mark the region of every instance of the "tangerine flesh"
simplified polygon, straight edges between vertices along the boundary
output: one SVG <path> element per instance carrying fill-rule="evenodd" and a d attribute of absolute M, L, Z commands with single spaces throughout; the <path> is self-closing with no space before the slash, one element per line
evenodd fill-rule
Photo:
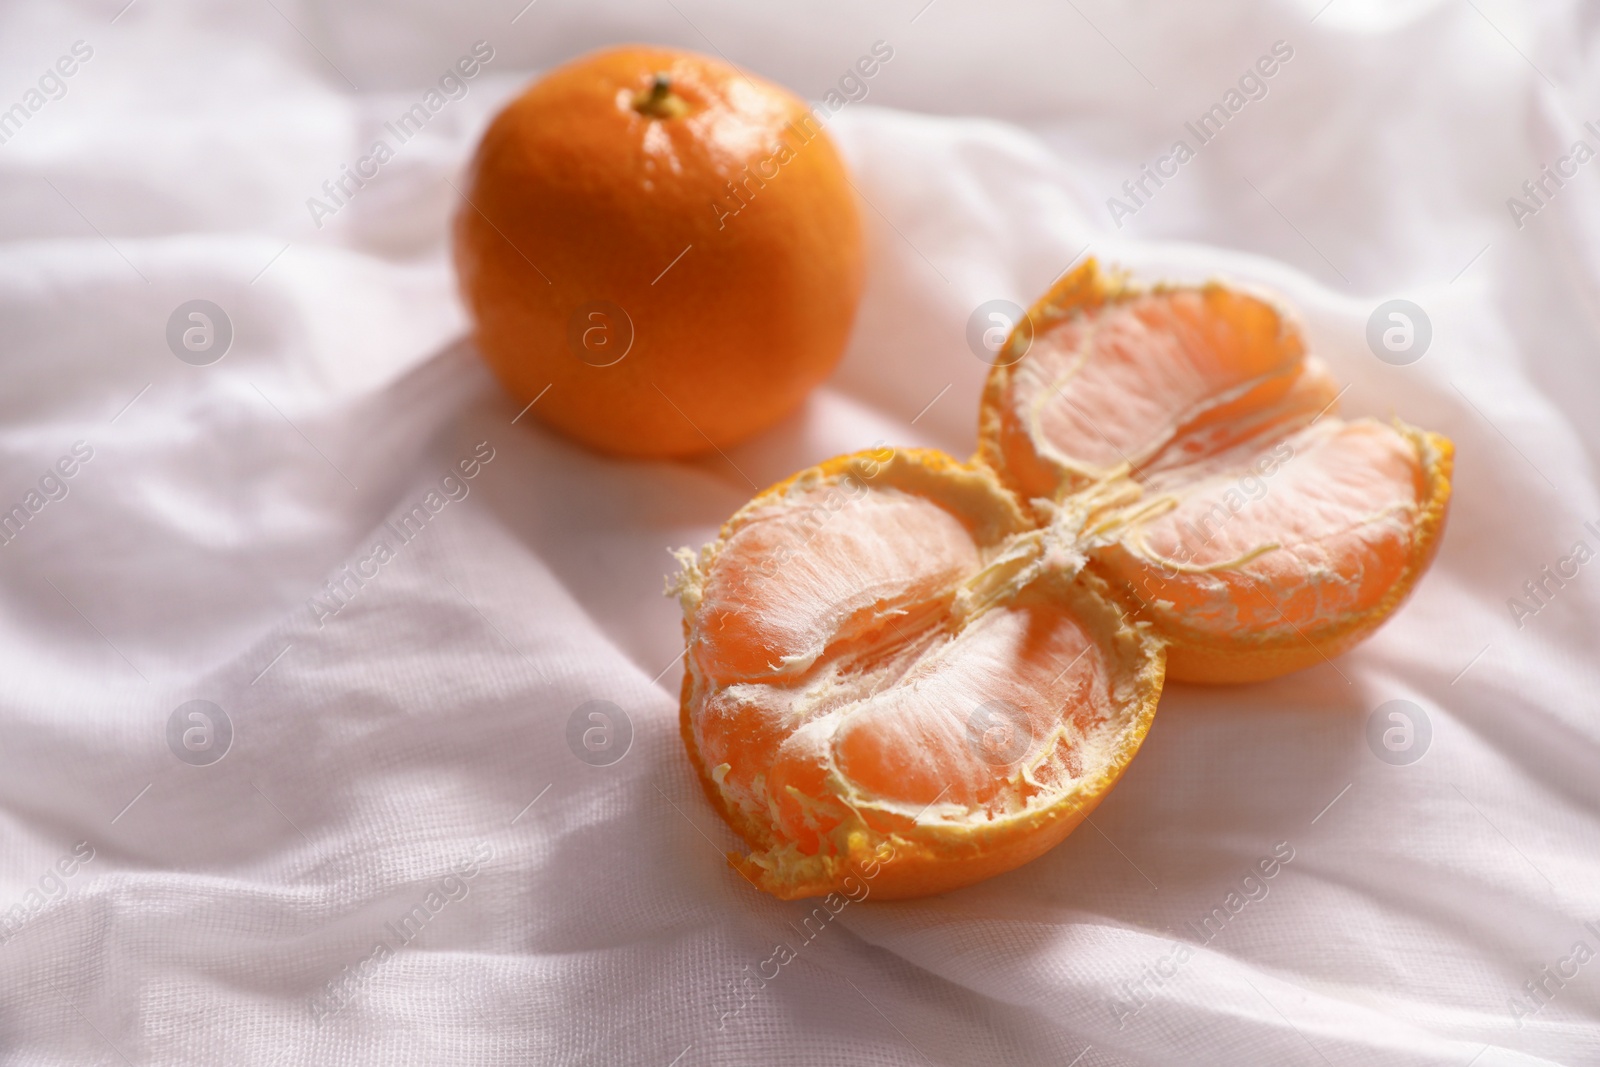
<path fill-rule="evenodd" d="M 1446 438 L 1400 423 L 1346 422 L 1336 414 L 1340 389 L 1321 361 L 1309 355 L 1297 320 L 1267 297 L 1222 286 L 1141 288 L 1101 271 L 1092 259 L 1061 282 L 1030 311 L 1032 342 L 1023 358 L 991 372 L 981 411 L 980 459 L 1020 495 L 1055 502 L 1093 498 L 1113 483 L 1121 494 L 1083 544 L 1096 570 L 1111 581 L 1130 608 L 1153 623 L 1169 644 L 1168 676 L 1185 682 L 1259 681 L 1330 659 L 1365 637 L 1393 613 L 1433 558 L 1447 513 L 1454 448 Z"/>
<path fill-rule="evenodd" d="M 930 451 L 845 456 L 768 490 L 730 519 L 717 542 L 686 562 L 676 587 L 690 622 L 682 732 L 711 800 L 755 850 L 738 864 L 750 881 L 784 898 L 828 892 L 865 878 L 879 898 L 919 895 L 969 884 L 1033 857 L 1069 832 L 1120 775 L 1148 727 L 1161 681 L 1162 648 L 1147 624 L 1129 624 L 1105 584 L 1088 574 L 989 473 Z"/>
<path fill-rule="evenodd" d="M 890 898 L 943 892 L 1017 867 L 1065 838 L 1119 780 L 1146 734 L 1165 678 L 1227 683 L 1267 678 L 1329 659 L 1361 640 L 1396 610 L 1436 552 L 1449 501 L 1452 448 L 1448 439 L 1403 424 L 1337 416 L 1338 384 L 1307 348 L 1295 319 L 1263 296 L 1223 286 L 1138 288 L 1088 262 L 1047 293 L 1007 343 L 984 389 L 978 454 L 966 464 L 934 451 L 889 449 L 835 458 L 758 494 L 697 554 L 684 551 L 674 588 L 684 609 L 687 651 L 680 727 L 709 800 L 751 848 L 731 860 L 754 885 L 785 898 L 844 892 Z"/>

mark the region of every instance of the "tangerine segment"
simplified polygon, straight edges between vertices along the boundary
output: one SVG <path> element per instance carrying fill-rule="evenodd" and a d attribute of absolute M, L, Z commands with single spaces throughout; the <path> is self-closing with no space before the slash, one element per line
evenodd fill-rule
<path fill-rule="evenodd" d="M 768 490 L 728 521 L 718 541 L 685 561 L 675 588 L 684 606 L 688 649 L 682 724 L 684 738 L 711 802 L 753 849 L 738 865 L 751 882 L 785 899 L 847 889 L 852 877 L 870 879 L 872 894 L 885 897 L 921 895 L 969 884 L 1034 858 L 1064 837 L 1121 775 L 1147 730 L 1160 688 L 1164 652 L 1148 625 L 1128 622 L 1105 581 L 1083 569 L 1084 557 L 1052 529 L 1034 528 L 1013 496 L 984 470 L 961 465 L 938 452 L 884 452 L 841 457 Z"/>
<path fill-rule="evenodd" d="M 1119 276 L 1105 276 L 1090 259 L 1029 311 L 1031 330 L 1014 332 L 988 382 L 982 413 L 981 457 L 1026 498 L 1053 498 L 1083 489 L 1121 469 L 1176 465 L 1201 459 L 1245 433 L 1275 424 L 1308 421 L 1336 397 L 1336 386 L 1318 362 L 1307 359 L 1300 329 L 1286 314 L 1261 298 L 1211 283 L 1196 289 L 1136 290 Z"/>
<path fill-rule="evenodd" d="M 1168 674 L 1183 681 L 1254 681 L 1320 662 L 1358 642 L 1393 612 L 1431 560 L 1444 523 L 1453 450 L 1448 439 L 1397 423 L 1344 422 L 1331 414 L 1340 390 L 1320 362 L 1306 355 L 1298 327 L 1266 301 L 1211 283 L 1198 288 L 1137 289 L 1088 261 L 1030 311 L 1032 344 L 1014 361 L 996 366 L 985 389 L 979 458 L 1013 489 L 1036 500 L 1036 511 L 1076 531 L 1095 568 L 1169 641 Z M 1021 349 L 1030 332 L 1019 331 L 1007 342 L 1007 356 Z"/>
<path fill-rule="evenodd" d="M 1217 641 L 1247 633 L 1289 639 L 1300 630 L 1371 607 L 1404 575 L 1424 488 L 1417 451 L 1403 432 L 1369 419 L 1347 424 L 1332 419 L 1292 435 L 1240 468 L 1221 470 L 1150 500 L 1108 546 L 1093 552 L 1096 561 L 1131 588 L 1168 629 Z"/>
<path fill-rule="evenodd" d="M 888 686 L 845 708 L 829 741 L 842 773 L 860 788 L 880 799 L 921 807 L 945 799 L 969 808 L 1014 806 L 1047 781 L 1082 773 L 1083 755 L 1078 746 L 1112 715 L 1104 660 L 1089 631 L 1068 613 L 1051 604 L 1010 605 L 986 612 L 956 634 L 941 635 Z M 1016 789 L 1011 775 L 1020 764 L 1036 768 Z M 1061 732 L 1069 743 L 1054 744 Z"/>
<path fill-rule="evenodd" d="M 1169 640 L 1169 672 L 1177 680 L 1234 683 L 1271 677 L 1329 660 L 1365 638 L 1395 611 L 1434 558 L 1447 512 L 1454 447 L 1448 439 L 1397 422 L 1393 427 L 1368 419 L 1345 423 L 1332 418 L 1290 436 L 1231 477 L 1221 472 L 1145 506 L 1132 508 L 1110 544 L 1090 549 L 1093 567 L 1110 577 Z"/>
<path fill-rule="evenodd" d="M 726 546 L 722 566 L 709 576 L 700 609 L 713 638 L 694 649 L 697 663 L 706 676 L 722 683 L 805 672 L 830 646 L 884 626 L 893 614 L 934 602 L 980 565 L 979 549 L 966 522 L 930 499 L 891 488 L 866 493 L 866 482 L 850 472 L 836 483 L 821 486 L 751 509 Z"/>

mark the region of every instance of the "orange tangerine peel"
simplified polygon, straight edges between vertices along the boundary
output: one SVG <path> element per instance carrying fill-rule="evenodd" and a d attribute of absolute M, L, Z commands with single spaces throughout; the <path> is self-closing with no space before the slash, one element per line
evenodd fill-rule
<path fill-rule="evenodd" d="M 708 799 L 751 849 L 729 859 L 752 884 L 785 900 L 840 891 L 889 899 L 946 891 L 1013 869 L 1060 843 L 1119 780 L 1148 730 L 1165 676 L 1212 683 L 1266 678 L 1331 658 L 1361 639 L 1396 609 L 1436 551 L 1449 499 L 1450 441 L 1422 430 L 1332 414 L 1340 392 L 1290 317 L 1265 298 L 1219 284 L 1141 289 L 1089 262 L 1052 288 L 1003 346 L 981 401 L 979 454 L 967 464 L 936 451 L 883 449 L 838 457 L 772 486 L 740 509 L 703 550 L 680 550 L 681 572 L 668 585 L 683 607 L 687 640 L 680 729 Z"/>
<path fill-rule="evenodd" d="M 1091 260 L 1058 283 L 1028 313 L 1030 330 L 1014 331 L 984 389 L 978 461 L 1019 494 L 1049 504 L 1114 491 L 1120 505 L 1102 515 L 1083 541 L 1092 569 L 1110 581 L 1128 608 L 1152 623 L 1169 644 L 1169 676 L 1180 681 L 1226 683 L 1261 680 L 1329 660 L 1365 638 L 1403 602 L 1437 551 L 1450 499 L 1454 447 L 1447 438 L 1399 422 L 1343 421 L 1335 411 L 1341 389 L 1318 359 L 1307 355 L 1300 324 L 1265 297 L 1213 282 L 1199 287 L 1137 287 L 1122 275 L 1107 275 Z"/>
<path fill-rule="evenodd" d="M 754 884 L 785 899 L 829 892 L 854 874 L 879 898 L 914 896 L 969 884 L 1031 860 L 1067 835 L 1119 778 L 1148 729 L 1160 689 L 1164 652 L 1147 625 L 1127 620 L 1104 581 L 1083 571 L 1084 558 L 1051 527 L 1034 527 L 1019 502 L 986 471 L 936 452 L 883 450 L 836 458 L 766 490 L 729 519 L 715 543 L 683 557 L 684 569 L 673 587 L 685 609 L 688 649 L 683 694 L 682 734 L 711 802 L 755 850 L 736 864 Z"/>
<path fill-rule="evenodd" d="M 602 453 L 648 459 L 714 452 L 765 430 L 792 412 L 840 361 L 866 277 L 858 195 L 832 137 L 798 95 L 712 56 L 644 44 L 597 50 L 550 70 L 508 103 L 486 128 L 467 173 L 454 228 L 454 260 L 478 351 L 527 417 Z"/>

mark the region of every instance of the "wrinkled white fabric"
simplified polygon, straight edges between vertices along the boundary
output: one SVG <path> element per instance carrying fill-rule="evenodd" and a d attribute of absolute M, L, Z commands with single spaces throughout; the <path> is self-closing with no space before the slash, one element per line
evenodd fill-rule
<path fill-rule="evenodd" d="M 1595 8 L 1438 0 L 1079 4 L 738 5 L 731 1 L 408 4 L 15 1 L 0 11 L 0 108 L 23 105 L 0 147 L 0 508 L 28 513 L 0 554 L 0 1054 L 11 1064 L 917 1064 L 1586 1064 L 1600 1056 L 1600 725 L 1595 706 L 1600 563 L 1574 561 L 1575 542 L 1600 550 L 1596 480 L 1600 262 L 1595 162 L 1559 164 L 1600 111 Z M 984 365 L 966 345 L 967 317 L 986 300 L 1030 301 L 1085 251 L 1153 277 L 1228 276 L 1275 290 L 1299 307 L 1353 414 L 1398 415 L 1456 440 L 1458 494 L 1439 560 L 1401 615 L 1353 654 L 1267 685 L 1168 689 L 1144 750 L 1090 824 L 1036 863 L 971 889 L 917 902 L 854 902 L 828 921 L 755 892 L 721 861 L 736 841 L 703 800 L 677 738 L 679 609 L 660 594 L 671 547 L 702 542 L 757 488 L 831 455 L 882 441 L 970 453 Z M 535 71 L 599 44 L 632 38 L 718 50 L 820 102 L 832 88 L 859 95 L 828 122 L 854 168 L 872 248 L 867 295 L 845 363 L 798 415 L 722 458 L 674 464 L 605 460 L 540 430 L 479 368 L 453 286 L 445 235 L 465 160 L 492 110 Z M 495 54 L 346 205 L 316 220 L 307 204 L 481 39 Z M 1279 41 L 1294 51 L 1225 127 L 1123 218 L 1107 207 Z M 204 367 L 176 359 L 164 335 L 174 309 L 201 298 L 224 309 L 235 335 L 224 359 Z M 1426 309 L 1433 340 L 1418 362 L 1393 367 L 1367 348 L 1368 315 L 1394 297 Z M 615 703 L 631 721 L 631 749 L 611 766 L 586 765 L 568 744 L 569 719 L 590 700 Z M 1424 758 L 1397 766 L 1368 741 L 1369 716 L 1392 699 L 1416 704 L 1432 732 Z M 225 757 L 205 766 L 208 720 L 174 714 L 195 699 L 221 707 L 233 734 Z M 1547 163 L 1578 172 L 1531 201 L 1521 189 Z M 880 39 L 894 56 L 860 85 L 846 76 Z M 419 503 L 429 519 L 410 540 L 392 532 Z"/>

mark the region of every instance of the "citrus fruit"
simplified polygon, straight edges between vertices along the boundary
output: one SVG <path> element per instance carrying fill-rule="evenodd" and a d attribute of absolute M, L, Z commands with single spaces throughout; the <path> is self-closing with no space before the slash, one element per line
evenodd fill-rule
<path fill-rule="evenodd" d="M 489 125 L 472 163 L 456 221 L 455 262 L 480 351 L 507 389 L 543 423 L 597 450 L 636 457 L 684 456 L 726 447 L 771 425 L 793 409 L 834 368 L 848 338 L 864 277 L 859 213 L 844 163 L 815 115 L 791 93 L 713 58 L 658 47 L 621 47 L 587 55 L 547 74 L 506 107 Z"/>
<path fill-rule="evenodd" d="M 1168 676 L 1187 682 L 1237 682 L 1264 679 L 1329 660 L 1370 634 L 1407 596 L 1436 551 L 1450 496 L 1453 447 L 1449 439 L 1399 423 L 1339 419 L 1334 411 L 1340 388 L 1319 360 L 1307 355 L 1302 332 L 1291 316 L 1268 300 L 1214 283 L 1198 288 L 1142 289 L 1090 262 L 1059 284 L 1027 313 L 1031 329 L 1014 333 L 1007 345 L 1031 342 L 1022 358 L 1001 357 L 989 378 L 980 410 L 980 460 L 1017 493 L 1072 508 L 1110 496 L 1118 502 L 1088 524 L 1080 541 L 1089 563 L 1168 643 Z"/>
<path fill-rule="evenodd" d="M 669 585 L 683 606 L 687 647 L 680 730 L 710 803 L 751 847 L 731 862 L 756 886 L 785 899 L 833 893 L 889 899 L 952 890 L 1013 868 L 1047 851 L 1079 824 L 1119 779 L 1148 731 L 1165 676 L 1214 682 L 1267 678 L 1336 656 L 1389 616 L 1433 557 L 1448 504 L 1451 443 L 1423 430 L 1334 415 L 1338 390 L 1290 316 L 1265 298 L 1219 284 L 1142 289 L 1089 263 L 1058 283 L 1003 345 L 980 405 L 980 450 L 967 464 L 935 451 L 883 449 L 835 458 L 764 491 L 730 518 L 711 545 L 678 553 L 683 569 Z"/>

